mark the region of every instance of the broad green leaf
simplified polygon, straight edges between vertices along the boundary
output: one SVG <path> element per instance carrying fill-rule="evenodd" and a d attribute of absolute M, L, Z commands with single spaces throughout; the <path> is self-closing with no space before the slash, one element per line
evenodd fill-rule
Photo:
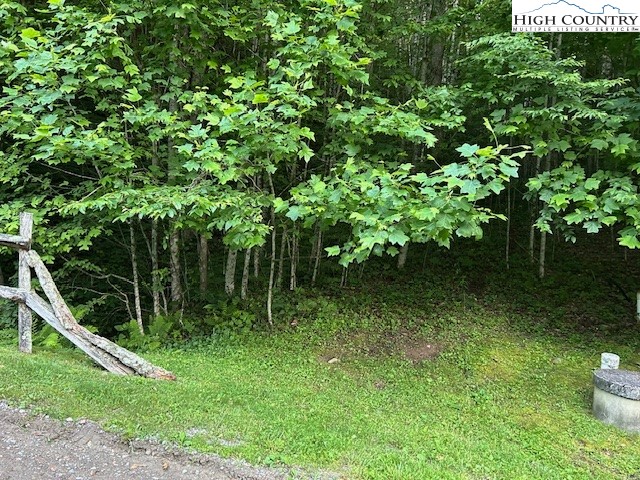
<path fill-rule="evenodd" d="M 608 148 L 608 142 L 605 141 L 601 139 L 594 139 L 591 143 L 591 147 L 596 149 L 600 151 L 604 149 Z"/>
<path fill-rule="evenodd" d="M 595 221 L 588 221 L 590 222 L 585 222 L 584 227 L 588 233 L 597 233 L 601 228 L 602 227 L 600 223 Z"/>
<path fill-rule="evenodd" d="M 22 30 L 21 33 L 21 37 L 25 38 L 26 39 L 33 39 L 38 37 L 42 34 L 40 32 L 31 27 Z"/>
<path fill-rule="evenodd" d="M 473 156 L 479 148 L 479 146 L 474 144 L 475 145 L 471 145 L 466 143 L 461 146 L 455 149 L 464 157 L 469 158 Z"/>
<path fill-rule="evenodd" d="M 256 94 L 255 94 L 252 100 L 253 105 L 254 104 L 258 104 L 267 103 L 269 102 L 269 96 L 265 93 L 258 93 Z"/>
<path fill-rule="evenodd" d="M 325 250 L 327 252 L 328 256 L 336 256 L 340 255 L 341 250 L 339 246 L 332 246 L 330 247 L 326 247 Z"/>
<path fill-rule="evenodd" d="M 569 224 L 577 224 L 582 222 L 585 218 L 585 214 L 579 210 L 576 211 L 569 214 L 564 217 L 565 221 Z"/>
<path fill-rule="evenodd" d="M 295 222 L 301 216 L 302 212 L 302 207 L 296 205 L 292 205 L 294 206 L 291 206 L 286 214 L 286 216 Z"/>
<path fill-rule="evenodd" d="M 597 179 L 592 178 L 588 178 L 585 182 L 584 186 L 585 190 L 589 191 L 592 190 L 596 190 L 599 188 L 601 181 Z"/>
<path fill-rule="evenodd" d="M 389 234 L 388 239 L 392 244 L 396 244 L 402 246 L 406 244 L 410 239 L 405 233 L 398 229 L 393 229 Z"/>
<path fill-rule="evenodd" d="M 464 194 L 468 194 L 473 195 L 477 192 L 478 188 L 481 187 L 481 183 L 476 179 L 469 179 L 464 181 L 464 183 L 460 189 L 460 192 Z"/>
<path fill-rule="evenodd" d="M 632 235 L 625 235 L 619 238 L 619 244 L 628 248 L 633 249 L 640 248 L 640 242 L 637 237 L 638 236 Z"/>
<path fill-rule="evenodd" d="M 131 102 L 137 102 L 143 98 L 138 91 L 136 87 L 132 87 L 132 88 L 126 90 L 125 99 L 126 99 Z"/>
<path fill-rule="evenodd" d="M 516 166 L 507 165 L 506 163 L 502 162 L 499 165 L 499 167 L 500 171 L 505 175 L 509 177 L 516 178 L 518 177 L 518 167 Z"/>
<path fill-rule="evenodd" d="M 300 31 L 301 29 L 300 25 L 295 21 L 294 20 L 290 20 L 290 21 L 284 24 L 283 33 L 286 35 L 294 35 Z"/>
<path fill-rule="evenodd" d="M 45 115 L 42 119 L 42 124 L 45 125 L 52 125 L 57 121 L 58 117 L 58 115 L 53 113 L 51 114 Z"/>

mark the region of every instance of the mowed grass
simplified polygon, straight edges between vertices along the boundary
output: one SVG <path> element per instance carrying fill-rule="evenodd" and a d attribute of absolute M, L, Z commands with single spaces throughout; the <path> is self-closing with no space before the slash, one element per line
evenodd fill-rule
<path fill-rule="evenodd" d="M 208 452 L 242 458 L 257 464 L 300 466 L 309 470 L 323 469 L 348 479 L 480 479 L 489 478 L 592 479 L 633 478 L 640 473 L 640 439 L 600 423 L 591 416 L 591 371 L 598 366 L 601 351 L 619 352 L 624 366 L 635 368 L 637 344 L 577 335 L 554 336 L 521 328 L 534 319 L 520 318 L 474 301 L 449 305 L 429 314 L 412 305 L 400 312 L 396 305 L 375 307 L 375 300 L 351 299 L 349 305 L 368 304 L 359 311 L 348 305 L 333 310 L 315 323 L 302 321 L 297 329 L 268 335 L 264 333 L 147 353 L 146 358 L 178 374 L 177 383 L 111 375 L 93 367 L 78 351 L 37 349 L 33 355 L 19 355 L 14 345 L 0 345 L 0 398 L 58 417 L 89 418 L 129 437 L 153 437 Z M 407 344 L 441 353 L 410 360 L 405 353 Z M 414 319 L 411 323 L 393 322 L 382 329 L 374 317 Z"/>

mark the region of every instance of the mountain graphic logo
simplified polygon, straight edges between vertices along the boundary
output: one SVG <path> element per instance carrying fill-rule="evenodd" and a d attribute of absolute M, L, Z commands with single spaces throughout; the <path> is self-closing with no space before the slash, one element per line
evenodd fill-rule
<path fill-rule="evenodd" d="M 601 0 L 558 0 L 556 1 L 543 3 L 532 9 L 531 2 L 521 2 L 526 4 L 527 11 L 517 12 L 520 14 L 528 14 L 532 15 L 554 13 L 553 11 L 561 10 L 565 12 L 570 12 L 583 15 L 632 15 L 636 13 L 632 11 L 633 7 L 629 4 L 633 2 L 622 0 L 617 0 L 610 3 L 606 3 Z"/>
<path fill-rule="evenodd" d="M 640 7 L 637 0 L 512 0 L 512 33 L 525 32 L 640 32 Z"/>

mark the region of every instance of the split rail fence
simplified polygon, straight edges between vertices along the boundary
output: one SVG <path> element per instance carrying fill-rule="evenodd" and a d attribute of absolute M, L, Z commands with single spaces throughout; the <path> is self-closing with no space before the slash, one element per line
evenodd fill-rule
<path fill-rule="evenodd" d="M 0 234 L 0 245 L 18 250 L 19 261 L 18 266 L 18 288 L 0 285 L 0 298 L 8 299 L 18 304 L 18 319 L 19 351 L 30 354 L 32 350 L 32 312 L 34 312 L 98 364 L 110 372 L 122 375 L 136 374 L 155 379 L 176 380 L 174 374 L 150 363 L 139 356 L 98 335 L 92 333 L 78 323 L 57 288 L 50 273 L 36 251 L 31 249 L 33 226 L 33 216 L 28 213 L 21 213 L 19 235 Z M 31 275 L 32 268 L 35 273 L 41 288 L 47 299 L 47 301 L 32 289 Z"/>

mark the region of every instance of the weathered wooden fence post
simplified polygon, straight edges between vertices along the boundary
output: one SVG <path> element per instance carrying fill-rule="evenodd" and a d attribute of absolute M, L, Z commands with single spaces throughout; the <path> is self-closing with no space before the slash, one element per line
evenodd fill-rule
<path fill-rule="evenodd" d="M 176 376 L 172 373 L 150 363 L 137 355 L 98 335 L 92 333 L 78 323 L 57 288 L 50 273 L 36 251 L 31 249 L 33 224 L 32 214 L 20 213 L 20 235 L 0 234 L 0 245 L 19 250 L 19 288 L 0 285 L 0 298 L 7 299 L 19 304 L 18 322 L 19 336 L 19 348 L 21 352 L 32 353 L 32 311 L 36 313 L 58 332 L 87 354 L 98 364 L 110 372 L 123 375 L 135 373 L 149 378 L 175 380 Z M 31 289 L 31 273 L 30 269 L 34 270 L 39 283 L 47 298 L 48 302 Z"/>
<path fill-rule="evenodd" d="M 20 235 L 26 242 L 26 249 L 19 249 L 19 260 L 18 283 L 19 289 L 27 291 L 31 291 L 31 273 L 27 258 L 27 253 L 31 248 L 33 224 L 33 217 L 31 213 L 22 212 L 20 215 Z M 18 321 L 19 343 L 19 350 L 24 353 L 32 353 L 32 312 L 26 304 L 22 302 L 18 304 Z"/>

